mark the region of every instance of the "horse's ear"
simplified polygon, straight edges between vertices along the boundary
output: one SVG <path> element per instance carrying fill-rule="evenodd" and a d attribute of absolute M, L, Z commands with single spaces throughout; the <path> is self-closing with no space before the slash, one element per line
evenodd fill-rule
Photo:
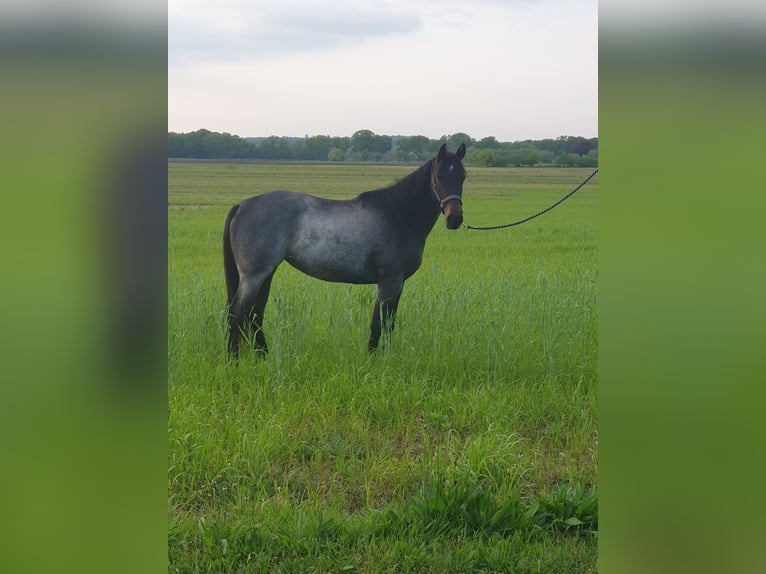
<path fill-rule="evenodd" d="M 456 153 L 456 157 L 461 160 L 465 157 L 466 147 L 464 143 L 462 143 L 459 147 Z"/>
<path fill-rule="evenodd" d="M 444 158 L 446 154 L 447 150 L 447 148 L 446 143 L 443 143 L 439 149 L 437 157 L 440 160 Z"/>

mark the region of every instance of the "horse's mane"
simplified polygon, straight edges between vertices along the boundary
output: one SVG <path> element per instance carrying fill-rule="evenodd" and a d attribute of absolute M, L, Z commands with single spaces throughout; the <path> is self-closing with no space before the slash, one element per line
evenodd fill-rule
<path fill-rule="evenodd" d="M 437 158 L 433 158 L 414 171 L 400 179 L 388 187 L 365 192 L 361 193 L 358 197 L 364 206 L 375 207 L 384 207 L 399 204 L 403 201 L 412 201 L 418 198 L 417 194 L 422 190 L 429 190 L 430 194 L 431 184 L 431 173 L 433 164 Z"/>

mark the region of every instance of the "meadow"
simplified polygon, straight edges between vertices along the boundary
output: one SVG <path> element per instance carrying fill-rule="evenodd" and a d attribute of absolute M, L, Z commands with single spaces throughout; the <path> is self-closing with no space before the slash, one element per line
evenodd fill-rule
<path fill-rule="evenodd" d="M 597 266 L 596 233 L 597 178 L 555 210 L 526 225 L 500 231 L 447 230 L 441 218 L 428 239 L 421 269 L 404 284 L 395 331 L 372 357 L 365 352 L 375 286 L 335 284 L 312 279 L 283 263 L 275 275 L 263 326 L 271 349 L 265 359 L 246 349 L 238 363 L 225 360 L 226 314 L 221 252 L 222 224 L 231 205 L 247 197 L 280 187 L 339 199 L 388 185 L 418 166 L 380 166 L 219 163 L 169 163 L 168 376 L 168 538 L 169 572 L 596 572 L 598 520 L 597 469 Z M 592 171 L 578 168 L 512 169 L 471 168 L 463 190 L 465 222 L 472 225 L 502 224 L 534 213 L 559 199 Z"/>

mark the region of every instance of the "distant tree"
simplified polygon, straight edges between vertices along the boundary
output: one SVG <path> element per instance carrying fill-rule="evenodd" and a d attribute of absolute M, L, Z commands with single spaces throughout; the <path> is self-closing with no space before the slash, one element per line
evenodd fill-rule
<path fill-rule="evenodd" d="M 384 135 L 380 136 L 369 130 L 359 130 L 352 135 L 351 140 L 351 144 L 355 152 L 367 153 L 368 156 L 375 155 L 382 155 L 392 149 L 392 137 Z"/>
<path fill-rule="evenodd" d="M 253 149 L 252 144 L 241 138 L 228 133 L 209 132 L 203 136 L 203 144 L 205 151 L 206 157 L 214 159 L 245 159 L 252 156 Z"/>
<path fill-rule="evenodd" d="M 395 162 L 399 161 L 399 157 L 397 152 L 395 150 L 391 150 L 381 155 L 379 162 L 380 161 L 387 162 Z"/>
<path fill-rule="evenodd" d="M 593 148 L 586 155 L 578 156 L 577 159 L 577 165 L 583 167 L 598 167 L 598 148 Z"/>
<path fill-rule="evenodd" d="M 292 159 L 292 149 L 286 137 L 270 136 L 262 140 L 257 149 L 257 157 L 263 159 Z"/>
<path fill-rule="evenodd" d="M 535 149 L 526 149 L 521 154 L 520 161 L 520 165 L 525 166 L 534 166 L 539 162 L 540 158 L 540 153 Z"/>
<path fill-rule="evenodd" d="M 574 154 L 565 153 L 559 155 L 554 158 L 554 163 L 561 166 L 570 167 L 577 165 L 578 158 Z"/>
<path fill-rule="evenodd" d="M 384 154 L 392 149 L 392 140 L 391 136 L 385 135 L 381 135 L 376 137 L 377 146 L 376 153 Z"/>
<path fill-rule="evenodd" d="M 396 147 L 406 153 L 416 153 L 414 154 L 430 153 L 431 145 L 429 138 L 417 134 L 416 136 L 404 137 L 398 139 Z"/>
<path fill-rule="evenodd" d="M 172 132 L 168 133 L 168 157 L 196 158 L 201 159 L 243 159 L 253 157 L 256 147 L 243 138 L 227 133 L 212 132 L 208 130 L 202 129 L 192 132 L 181 134 Z"/>
<path fill-rule="evenodd" d="M 374 142 L 375 134 L 370 130 L 357 130 L 351 137 L 351 144 L 354 149 L 358 151 L 368 151 L 374 147 Z"/>
<path fill-rule="evenodd" d="M 201 129 L 196 131 L 186 134 L 186 149 L 187 155 L 184 157 L 195 158 L 208 158 L 204 144 L 204 137 L 211 132 L 205 129 Z"/>
<path fill-rule="evenodd" d="M 424 161 L 430 158 L 432 154 L 432 149 L 431 140 L 425 136 L 417 135 L 418 136 L 405 137 L 399 138 L 396 144 L 397 156 L 403 161 Z"/>
<path fill-rule="evenodd" d="M 340 149 L 345 152 L 351 145 L 351 141 L 349 137 L 330 137 L 330 143 L 331 147 Z"/>
<path fill-rule="evenodd" d="M 495 151 L 488 149 L 474 149 L 476 148 L 468 150 L 465 161 L 469 165 L 475 165 L 485 167 L 493 167 L 497 165 L 497 156 Z"/>
<path fill-rule="evenodd" d="M 521 166 L 522 162 L 523 152 L 519 150 L 513 150 L 505 153 L 505 160 L 504 164 L 512 166 Z"/>
<path fill-rule="evenodd" d="M 302 141 L 302 152 L 300 159 L 323 161 L 328 159 L 328 154 L 332 146 L 332 142 L 330 136 L 318 135 L 319 136 L 307 137 Z"/>
<path fill-rule="evenodd" d="M 173 158 L 185 158 L 189 157 L 186 143 L 187 139 L 185 135 L 173 132 L 168 132 L 168 157 Z"/>
<path fill-rule="evenodd" d="M 299 139 L 292 143 L 290 147 L 291 158 L 299 160 L 309 160 L 313 158 L 308 157 L 308 155 L 305 148 L 306 144 L 305 140 Z"/>
<path fill-rule="evenodd" d="M 580 138 L 572 144 L 569 149 L 569 153 L 581 156 L 586 155 L 593 149 L 596 147 L 594 141 L 583 138 Z"/>
<path fill-rule="evenodd" d="M 490 136 L 481 139 L 473 144 L 473 147 L 484 150 L 489 149 L 497 149 L 501 146 L 494 136 Z"/>
<path fill-rule="evenodd" d="M 327 157 L 328 160 L 334 162 L 339 162 L 344 160 L 344 154 L 343 150 L 337 147 L 334 147 L 329 150 Z"/>
<path fill-rule="evenodd" d="M 585 139 L 581 137 L 569 136 L 561 136 L 555 139 L 556 144 L 556 148 L 554 151 L 559 155 L 566 154 L 570 154 L 574 153 L 572 149 Z"/>
<path fill-rule="evenodd" d="M 557 149 L 557 145 L 556 140 L 552 139 L 544 139 L 542 140 L 538 140 L 535 144 L 537 149 L 544 152 L 548 152 L 552 153 L 551 160 L 555 154 L 556 156 Z"/>
<path fill-rule="evenodd" d="M 523 140 L 514 142 L 510 144 L 509 148 L 518 151 L 526 151 L 532 149 L 537 149 L 535 144 L 532 140 L 526 139 L 528 140 Z"/>
<path fill-rule="evenodd" d="M 447 137 L 446 142 L 449 150 L 454 151 L 462 144 L 464 144 L 470 148 L 474 141 L 470 136 L 462 132 L 458 132 Z"/>
<path fill-rule="evenodd" d="M 540 159 L 540 163 L 545 164 L 552 164 L 555 156 L 553 152 L 547 150 L 539 151 Z"/>

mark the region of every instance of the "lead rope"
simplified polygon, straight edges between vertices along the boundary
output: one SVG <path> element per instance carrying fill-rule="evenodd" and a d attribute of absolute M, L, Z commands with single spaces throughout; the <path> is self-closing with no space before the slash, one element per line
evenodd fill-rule
<path fill-rule="evenodd" d="M 473 226 L 463 223 L 462 226 L 468 229 L 475 230 L 493 230 L 512 227 L 522 224 L 538 217 L 548 212 L 560 204 L 573 195 L 593 178 L 597 174 L 599 170 L 597 169 L 582 182 L 570 192 L 555 203 L 547 208 L 535 214 L 518 221 L 511 223 L 502 225 L 481 227 L 483 226 Z"/>

